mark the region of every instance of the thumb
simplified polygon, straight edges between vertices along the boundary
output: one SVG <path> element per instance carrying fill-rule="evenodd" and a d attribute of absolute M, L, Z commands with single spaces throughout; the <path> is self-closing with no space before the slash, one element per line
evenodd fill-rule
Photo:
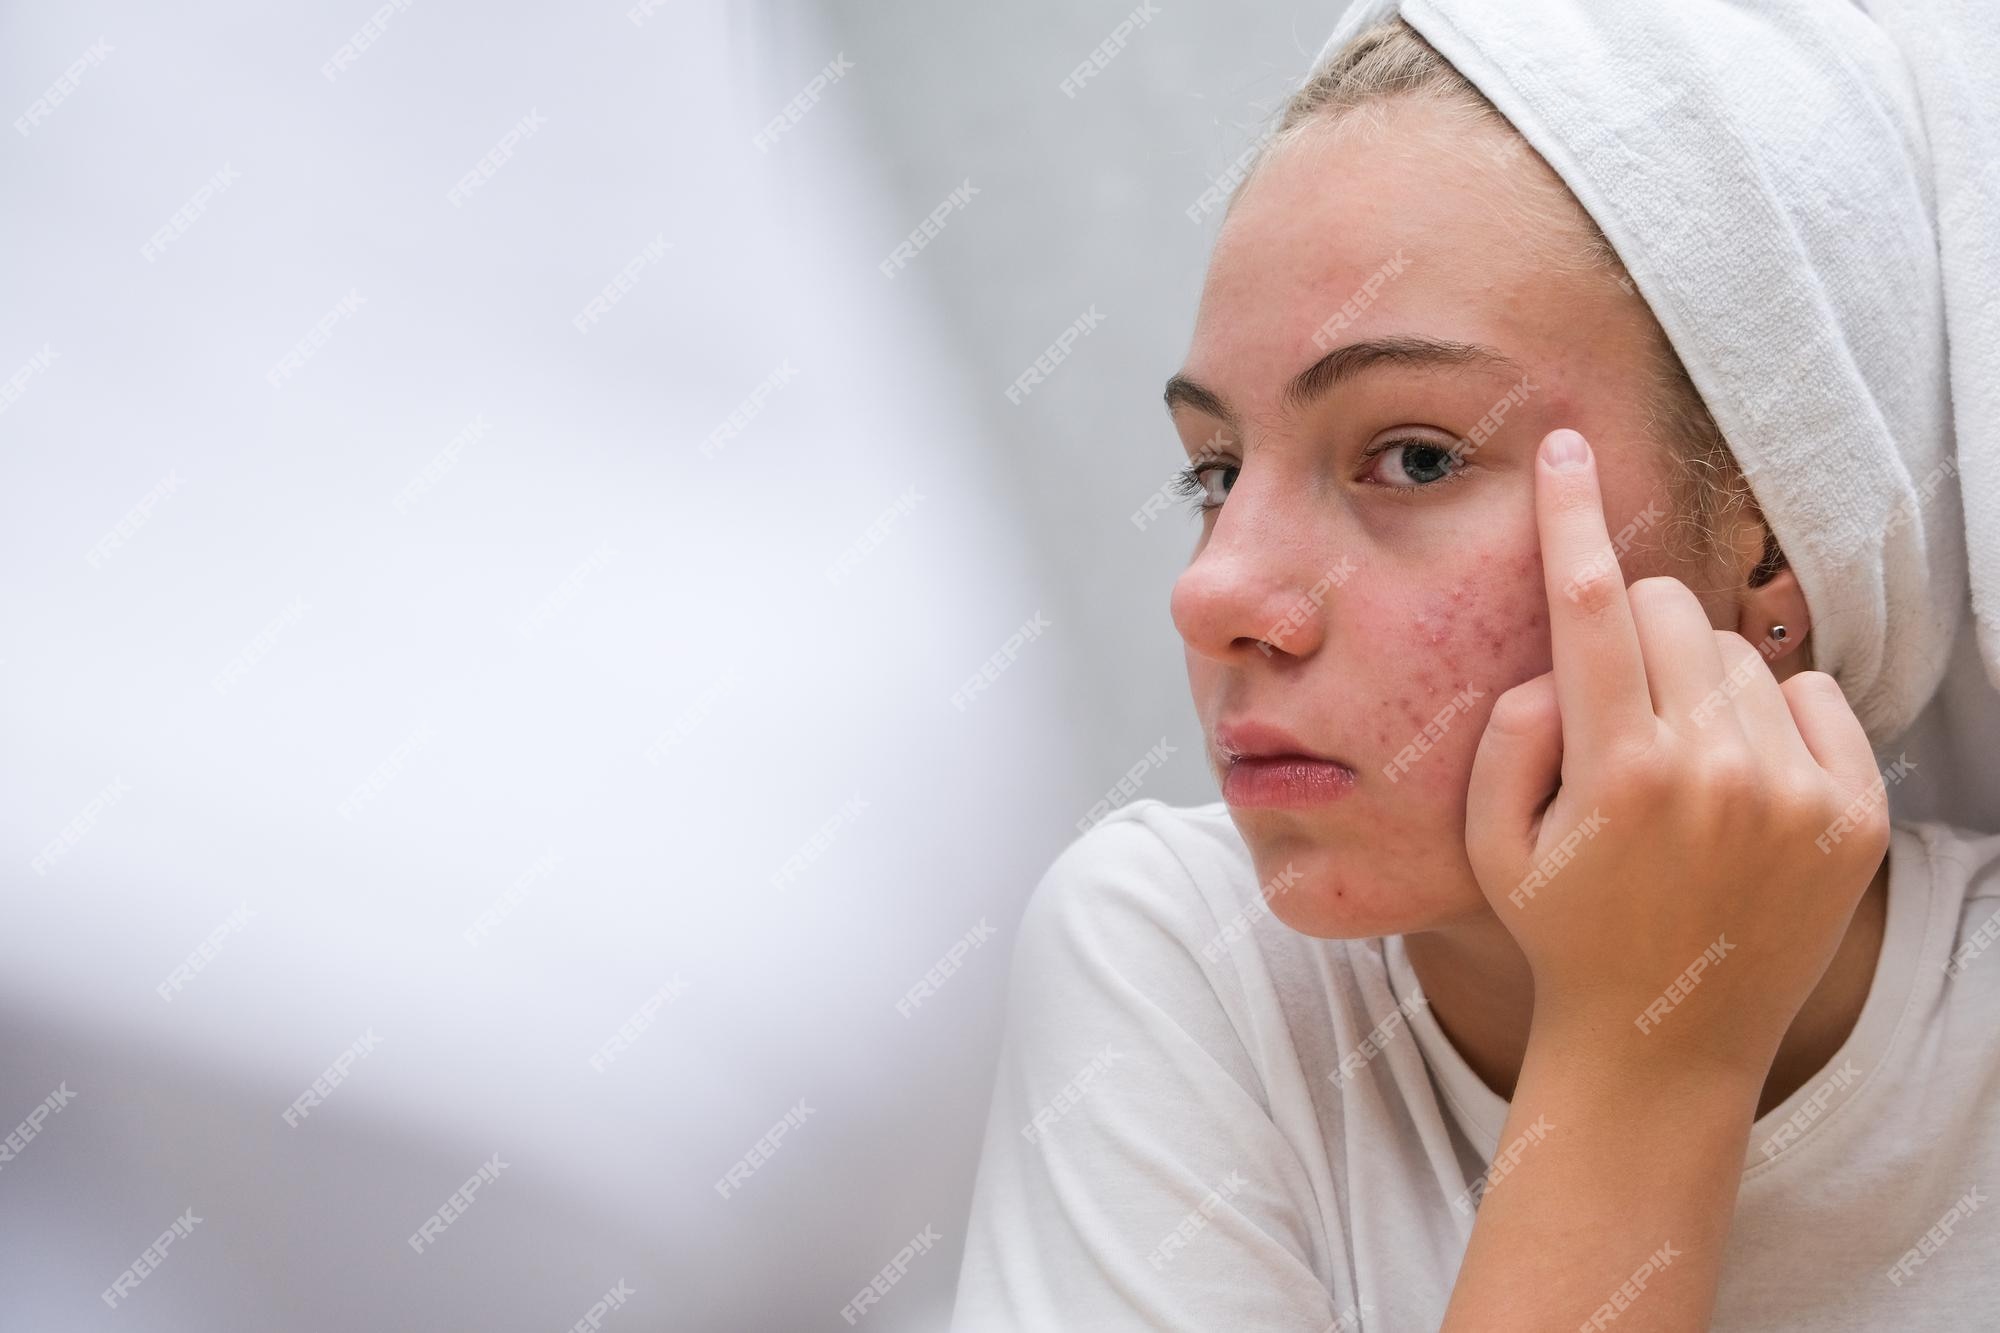
<path fill-rule="evenodd" d="M 1466 847 L 1474 870 L 1490 897 L 1496 886 L 1513 885 L 1535 850 L 1543 807 L 1560 780 L 1563 749 L 1561 720 L 1553 671 L 1547 672 L 1501 693 L 1496 700 L 1473 760 L 1467 802 Z"/>

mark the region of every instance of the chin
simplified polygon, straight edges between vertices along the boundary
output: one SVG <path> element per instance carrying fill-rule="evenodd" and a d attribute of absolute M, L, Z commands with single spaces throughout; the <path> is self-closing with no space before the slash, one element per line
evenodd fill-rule
<path fill-rule="evenodd" d="M 1423 865 L 1388 864 L 1389 858 L 1356 857 L 1351 849 L 1297 835 L 1257 836 L 1244 832 L 1257 876 L 1273 916 L 1300 934 L 1327 939 L 1359 939 L 1404 934 L 1450 926 L 1490 912 L 1467 867 L 1445 865 L 1426 875 Z"/>

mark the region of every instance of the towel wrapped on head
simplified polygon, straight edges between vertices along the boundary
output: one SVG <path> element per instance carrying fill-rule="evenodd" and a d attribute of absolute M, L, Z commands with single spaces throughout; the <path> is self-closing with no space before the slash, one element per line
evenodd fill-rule
<path fill-rule="evenodd" d="M 1559 175 L 1613 245 L 1708 405 L 1801 585 L 1812 620 L 1813 665 L 1836 677 L 1884 761 L 1893 813 L 2000 831 L 2000 157 L 2000 20 L 1960 0 L 1355 0 L 1318 57 L 1322 64 L 1368 26 L 1399 14 L 1486 96 Z"/>

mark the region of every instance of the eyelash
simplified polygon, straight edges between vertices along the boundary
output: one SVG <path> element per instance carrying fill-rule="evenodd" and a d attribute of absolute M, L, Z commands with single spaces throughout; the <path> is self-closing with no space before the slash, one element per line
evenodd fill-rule
<path fill-rule="evenodd" d="M 1206 489 L 1202 479 L 1208 470 L 1225 468 L 1229 465 L 1212 462 L 1190 463 L 1179 471 L 1172 484 L 1173 490 L 1179 495 L 1188 499 L 1193 513 L 1200 514 L 1218 508 L 1220 504 L 1211 504 L 1206 501 Z"/>
<path fill-rule="evenodd" d="M 1436 480 L 1410 485 L 1381 484 L 1382 489 L 1393 492 L 1435 491 L 1458 480 L 1468 467 L 1461 456 L 1452 453 L 1449 447 L 1421 438 L 1407 437 L 1387 441 L 1364 452 L 1362 458 L 1364 462 L 1371 462 L 1382 454 L 1398 447 L 1428 449 L 1454 458 L 1456 464 Z M 1209 470 L 1233 470 L 1234 465 L 1213 461 L 1184 466 L 1175 477 L 1173 487 L 1176 493 L 1190 500 L 1193 512 L 1200 514 L 1222 507 L 1205 501 L 1206 488 L 1201 478 Z"/>

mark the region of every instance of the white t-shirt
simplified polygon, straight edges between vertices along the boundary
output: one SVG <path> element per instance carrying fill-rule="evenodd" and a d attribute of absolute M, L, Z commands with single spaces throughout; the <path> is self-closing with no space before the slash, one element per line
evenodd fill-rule
<path fill-rule="evenodd" d="M 1438 1328 L 1475 1216 L 1470 1190 L 1498 1155 L 1507 1104 L 1480 1081 L 1442 1034 L 1411 972 L 1399 938 L 1328 941 L 1295 932 L 1268 913 L 1247 850 L 1221 802 L 1183 809 L 1145 798 L 1117 810 L 1060 853 L 1027 903 L 1012 962 L 1005 1031 L 960 1278 L 953 1330 L 1114 1330 L 1389 1332 Z M 1712 1327 L 1718 1330 L 1943 1330 L 2000 1328 L 2000 1165 L 2000 947 L 2000 870 L 2000 840 L 1931 823 L 1896 823 L 1892 837 L 1885 937 L 1858 1025 L 1828 1067 L 1754 1124 Z M 1633 1143 L 1632 1152 L 1671 1151 L 1671 1145 Z"/>

